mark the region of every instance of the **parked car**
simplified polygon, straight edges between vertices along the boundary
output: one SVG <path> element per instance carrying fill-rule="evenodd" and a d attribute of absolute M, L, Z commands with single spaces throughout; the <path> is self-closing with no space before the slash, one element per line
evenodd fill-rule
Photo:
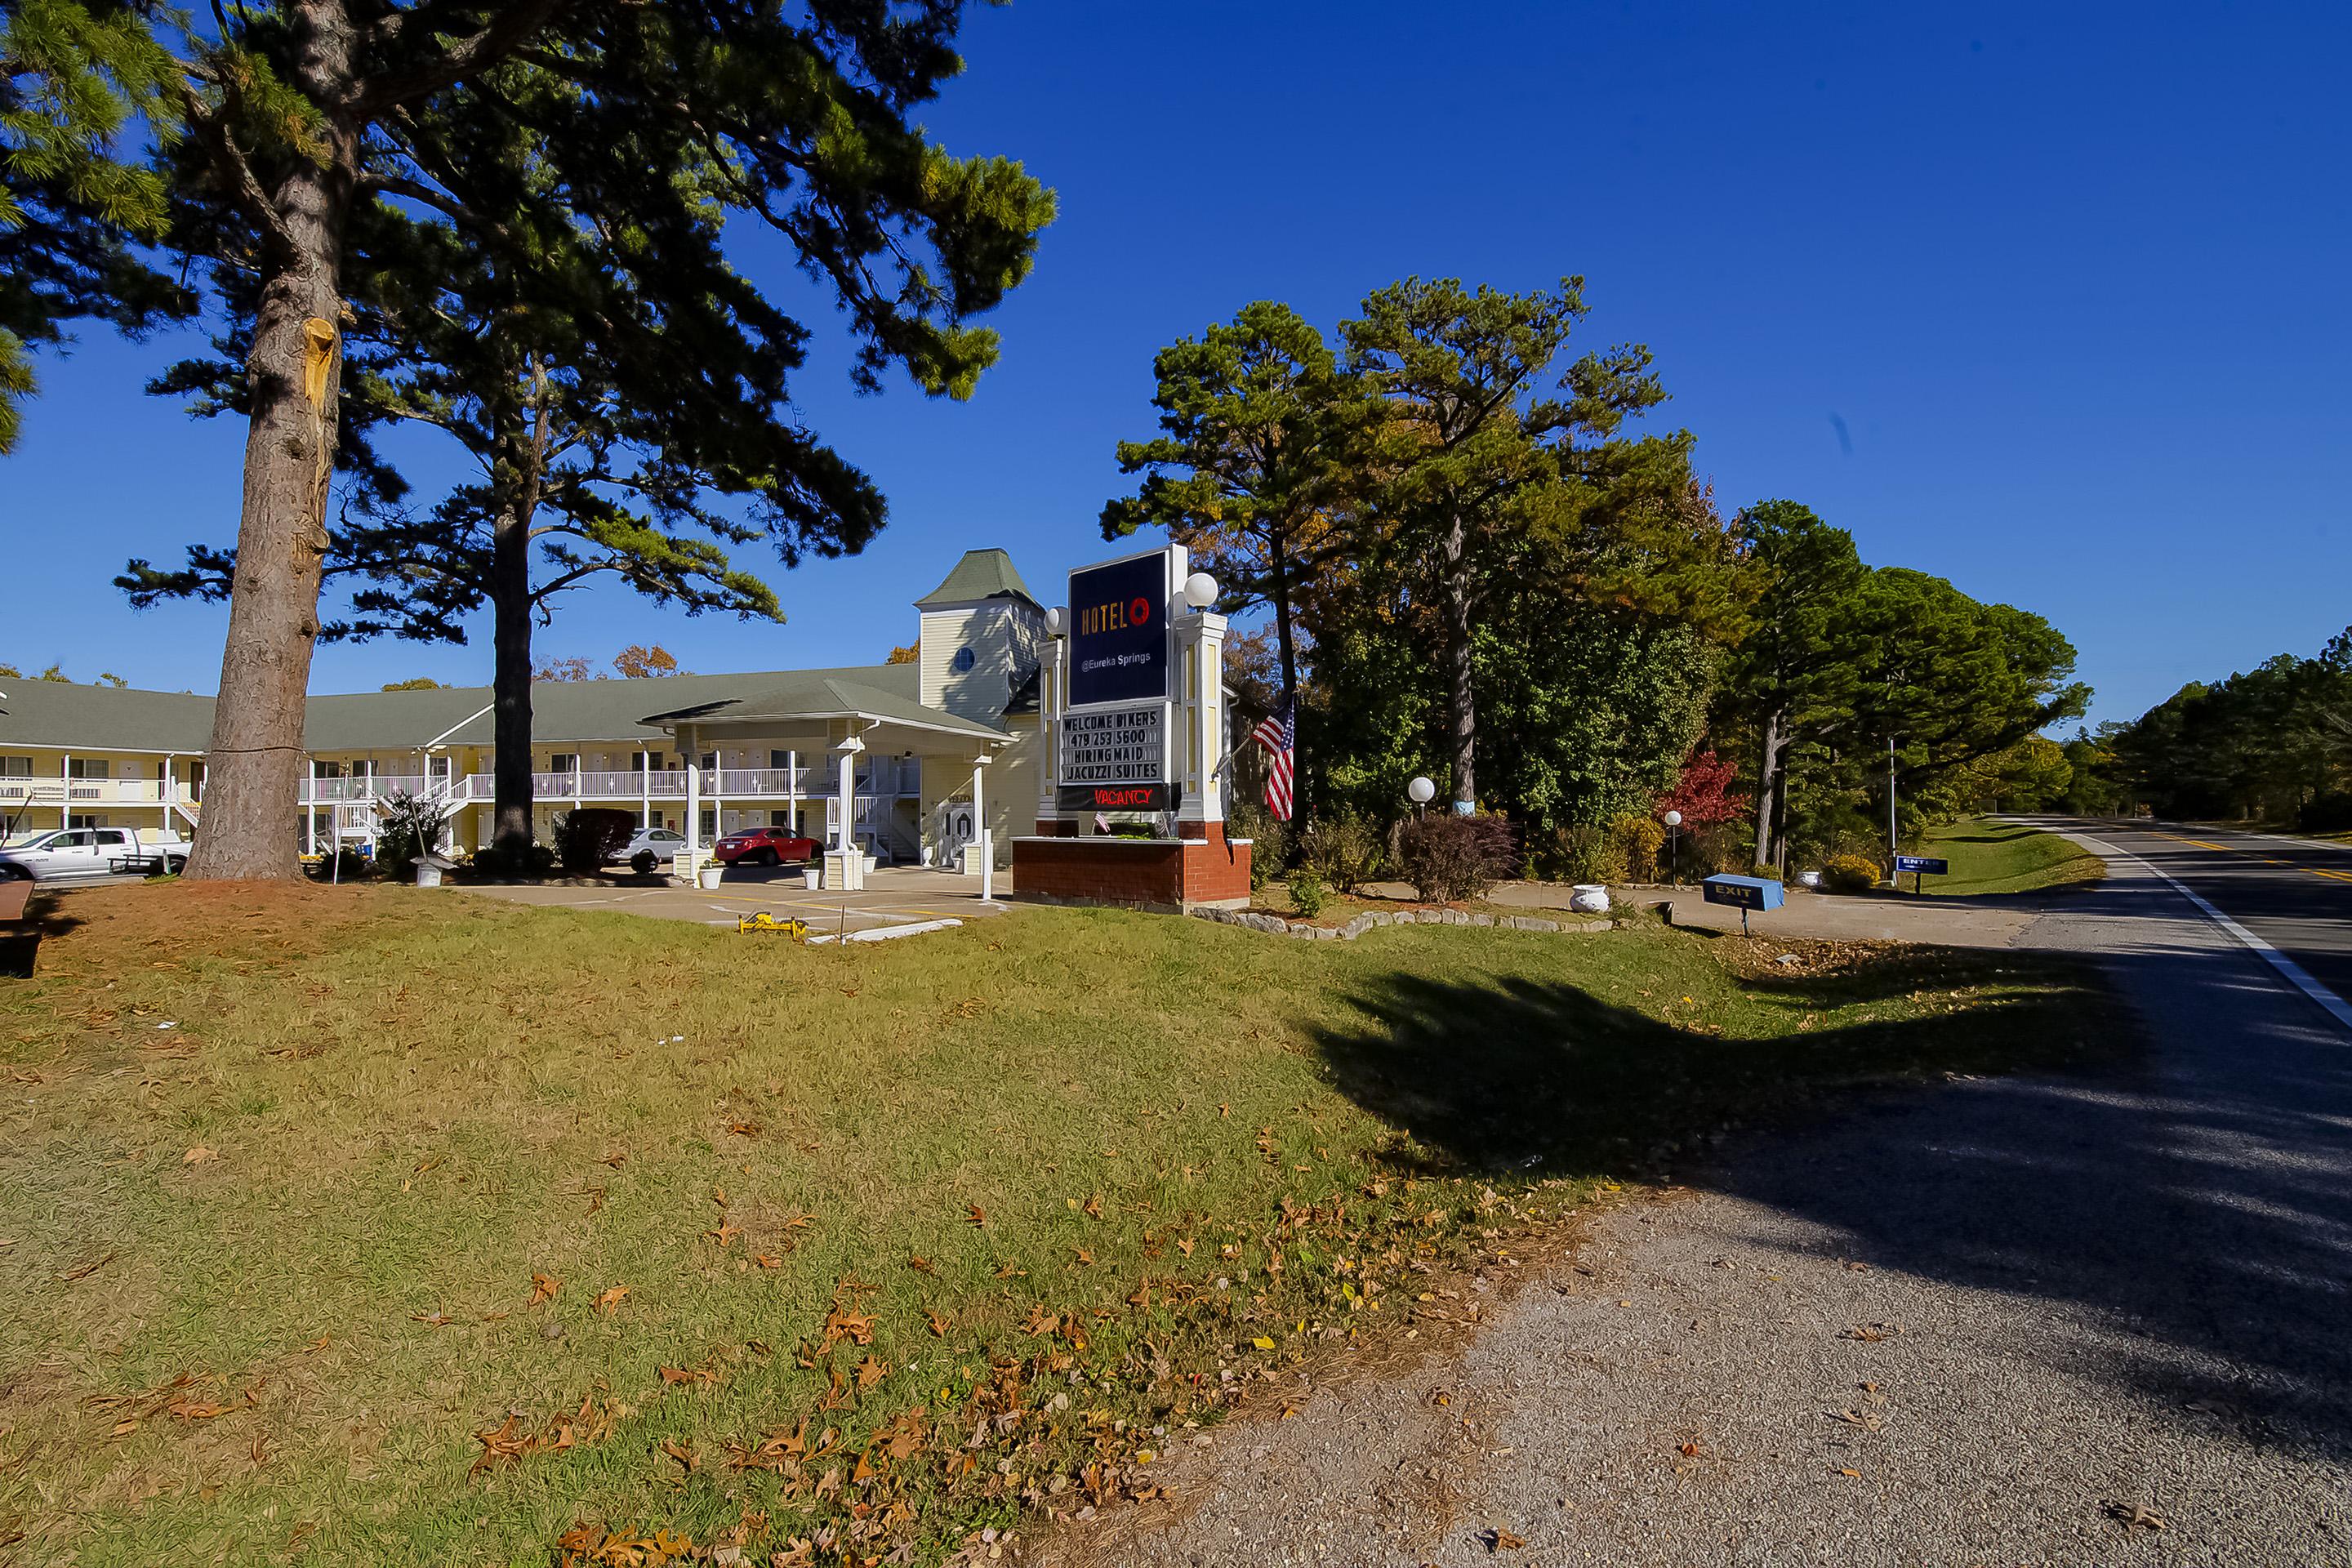
<path fill-rule="evenodd" d="M 803 863 L 814 860 L 823 848 L 817 840 L 801 836 L 789 827 L 771 826 L 739 830 L 720 837 L 713 848 L 716 858 L 728 865 L 739 862 L 772 866 L 788 862 Z"/>
<path fill-rule="evenodd" d="M 657 826 L 639 830 L 614 858 L 618 863 L 632 863 L 640 853 L 651 853 L 657 862 L 667 862 L 683 848 L 685 842 L 683 834 L 666 827 Z"/>
<path fill-rule="evenodd" d="M 27 879 L 41 882 L 93 878 L 119 872 L 178 873 L 184 867 L 191 845 L 174 831 L 102 827 L 58 829 L 30 835 L 0 849 L 0 879 Z"/>

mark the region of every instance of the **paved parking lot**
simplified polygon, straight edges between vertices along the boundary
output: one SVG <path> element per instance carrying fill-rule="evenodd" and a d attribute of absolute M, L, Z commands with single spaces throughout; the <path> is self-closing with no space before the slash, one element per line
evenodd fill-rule
<path fill-rule="evenodd" d="M 850 892 L 806 890 L 797 872 L 732 868 L 719 890 L 675 886 L 478 886 L 468 890 L 520 903 L 607 910 L 730 927 L 762 909 L 777 920 L 802 918 L 816 934 L 948 918 L 969 920 L 1001 913 L 1005 905 L 981 900 L 981 878 L 920 868 L 885 868 L 870 873 L 866 889 Z M 1000 900 L 1010 894 L 1010 876 L 999 873 L 994 889 Z"/>

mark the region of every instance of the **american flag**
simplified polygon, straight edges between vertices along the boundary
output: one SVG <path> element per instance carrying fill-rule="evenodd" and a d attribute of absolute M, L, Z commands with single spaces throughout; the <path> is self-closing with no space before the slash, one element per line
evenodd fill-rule
<path fill-rule="evenodd" d="M 1286 694 L 1279 705 L 1251 731 L 1251 741 L 1267 750 L 1270 760 L 1264 800 L 1277 820 L 1290 821 L 1293 812 L 1294 759 L 1296 738 L 1295 697 Z"/>

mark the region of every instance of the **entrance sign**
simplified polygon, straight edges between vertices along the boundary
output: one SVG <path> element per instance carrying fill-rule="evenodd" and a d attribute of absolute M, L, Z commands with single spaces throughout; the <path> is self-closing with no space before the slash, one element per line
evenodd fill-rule
<path fill-rule="evenodd" d="M 1174 552 L 1163 550 L 1073 571 L 1069 577 L 1069 665 L 1067 703 L 1072 708 L 1173 698 L 1171 608 L 1176 595 L 1170 578 Z M 1065 773 L 1064 783 L 1080 782 Z"/>
<path fill-rule="evenodd" d="M 1170 788 L 1166 784 L 1153 783 L 1136 784 L 1060 785 L 1057 791 L 1056 806 L 1064 811 L 1118 811 L 1159 812 L 1170 809 Z"/>
<path fill-rule="evenodd" d="M 1059 784 L 1065 787 L 1164 785 L 1169 705 L 1165 702 L 1146 702 L 1114 709 L 1066 712 L 1060 726 Z"/>

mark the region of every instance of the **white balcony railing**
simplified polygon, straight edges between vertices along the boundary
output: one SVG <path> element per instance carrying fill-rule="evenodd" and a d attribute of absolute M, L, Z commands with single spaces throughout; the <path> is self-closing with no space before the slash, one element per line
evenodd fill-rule
<path fill-rule="evenodd" d="M 0 777 L 0 804 L 95 805 L 162 805 L 169 802 L 187 803 L 196 798 L 192 784 L 184 780 L 131 779 L 45 778 Z"/>

